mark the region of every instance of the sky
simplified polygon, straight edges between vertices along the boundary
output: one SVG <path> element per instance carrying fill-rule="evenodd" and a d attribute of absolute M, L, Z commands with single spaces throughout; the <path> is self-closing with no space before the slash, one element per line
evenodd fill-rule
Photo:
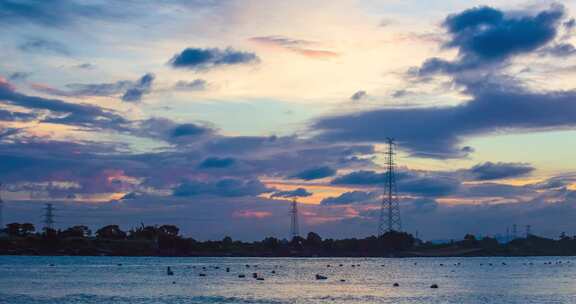
<path fill-rule="evenodd" d="M 83 224 L 93 228 L 115 223 L 127 230 L 138 225 L 176 224 L 184 235 L 203 240 L 230 237 L 243 240 L 289 237 L 291 200 L 299 201 L 301 233 L 314 231 L 328 238 L 364 237 L 376 234 L 384 181 L 386 138 L 395 138 L 398 194 L 403 229 L 426 240 L 457 239 L 468 233 L 484 236 L 502 236 L 515 224 L 520 232 L 530 224 L 532 233 L 555 238 L 561 233 L 576 234 L 576 98 L 576 1 L 318 0 L 314 1 L 190 0 L 53 0 L 0 0 L 0 171 L 4 222 L 31 222 L 41 227 L 44 203 L 55 204 L 57 229 Z"/>

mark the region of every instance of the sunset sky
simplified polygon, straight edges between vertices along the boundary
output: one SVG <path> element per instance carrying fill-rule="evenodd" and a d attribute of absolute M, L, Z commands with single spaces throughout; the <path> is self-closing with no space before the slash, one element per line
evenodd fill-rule
<path fill-rule="evenodd" d="M 296 197 L 301 204 L 301 232 L 315 231 L 324 237 L 362 237 L 377 233 L 378 212 L 383 190 L 385 139 L 392 136 L 397 142 L 398 185 L 404 230 L 428 240 L 460 238 L 465 234 L 503 235 L 507 227 L 531 225 L 534 234 L 557 236 L 562 232 L 576 234 L 576 11 L 576 2 L 527 1 L 331 0 L 324 1 L 148 0 L 0 0 L 0 180 L 3 184 L 4 222 L 31 222 L 41 227 L 43 203 L 52 202 L 56 208 L 56 228 L 79 224 L 95 227 L 116 223 L 127 229 L 136 225 L 177 224 L 185 235 L 203 240 L 227 237 L 252 241 L 266 236 L 289 237 L 289 202 Z"/>

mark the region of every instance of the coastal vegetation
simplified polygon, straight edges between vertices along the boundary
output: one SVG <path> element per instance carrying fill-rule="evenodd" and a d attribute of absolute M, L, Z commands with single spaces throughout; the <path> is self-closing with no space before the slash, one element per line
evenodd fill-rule
<path fill-rule="evenodd" d="M 251 242 L 235 240 L 227 236 L 221 240 L 201 241 L 181 235 L 178 227 L 173 225 L 143 226 L 124 231 L 117 225 L 107 225 L 93 232 L 87 226 L 79 225 L 60 230 L 46 229 L 38 232 L 31 223 L 11 223 L 6 226 L 0 238 L 0 255 L 51 255 L 120 256 L 252 256 L 275 257 L 379 257 L 442 256 L 536 256 L 555 255 L 559 256 L 576 255 L 576 238 L 562 235 L 557 239 L 553 239 L 530 235 L 524 238 L 516 238 L 503 243 L 492 237 L 477 238 L 469 233 L 461 240 L 438 243 L 424 242 L 405 232 L 388 232 L 380 237 L 372 236 L 364 238 L 332 239 L 324 239 L 316 233 L 310 232 L 304 237 L 295 237 L 290 240 L 267 237 L 260 241 Z"/>

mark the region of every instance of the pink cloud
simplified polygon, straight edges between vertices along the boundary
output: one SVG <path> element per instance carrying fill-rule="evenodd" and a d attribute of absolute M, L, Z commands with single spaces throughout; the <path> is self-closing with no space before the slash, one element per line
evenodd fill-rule
<path fill-rule="evenodd" d="M 267 211 L 263 211 L 245 210 L 238 210 L 233 212 L 232 216 L 235 218 L 252 218 L 259 219 L 266 218 L 272 216 L 272 213 Z"/>
<path fill-rule="evenodd" d="M 315 42 L 311 41 L 296 39 L 292 39 L 287 37 L 281 36 L 265 36 L 261 37 L 253 37 L 248 40 L 258 43 L 262 45 L 274 48 L 278 48 L 297 53 L 304 56 L 311 58 L 320 59 L 330 58 L 340 56 L 336 52 L 324 50 L 313 49 L 305 47 L 315 44 Z"/>

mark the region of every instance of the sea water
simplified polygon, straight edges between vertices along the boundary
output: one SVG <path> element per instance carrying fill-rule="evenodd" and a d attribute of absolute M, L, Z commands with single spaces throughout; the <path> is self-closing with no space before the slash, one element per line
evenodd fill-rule
<path fill-rule="evenodd" d="M 538 303 L 576 303 L 576 258 L 566 257 L 498 258 L 494 257 L 474 258 L 219 258 L 109 257 L 44 257 L 0 256 L 0 304 L 53 304 L 174 303 L 346 303 L 496 303 L 500 304 L 513 303 L 521 304 Z M 316 274 L 326 276 L 327 280 L 316 280 Z M 252 277 L 253 272 L 265 280 L 257 280 Z M 166 275 L 169 265 L 175 275 Z M 438 289 L 429 288 L 433 284 L 438 284 Z"/>

